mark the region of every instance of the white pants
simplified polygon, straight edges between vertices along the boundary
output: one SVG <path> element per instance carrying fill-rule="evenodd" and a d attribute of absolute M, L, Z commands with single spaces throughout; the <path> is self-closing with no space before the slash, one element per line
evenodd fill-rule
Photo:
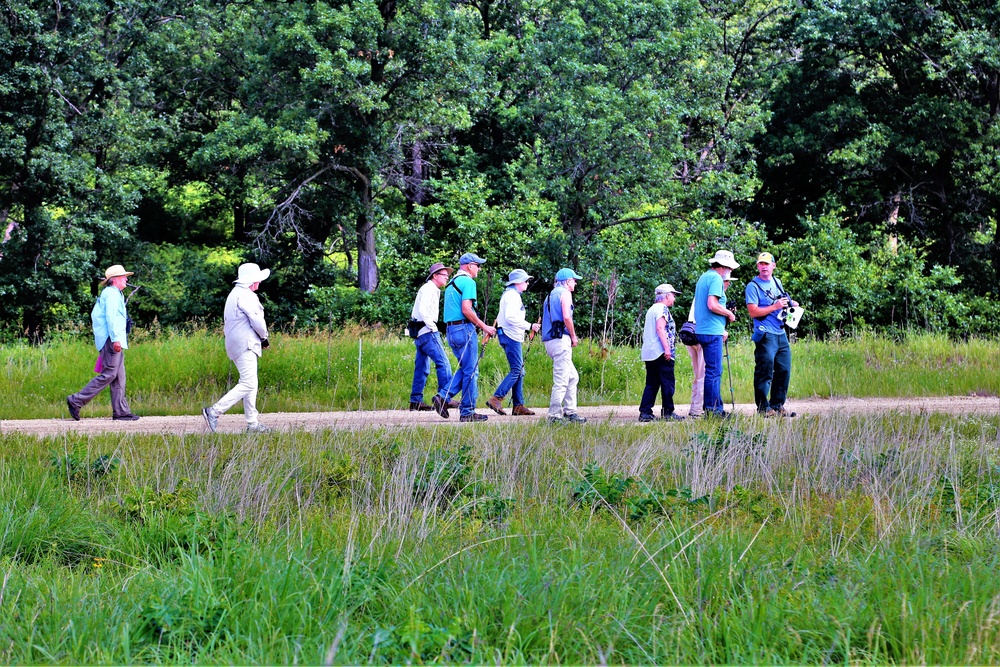
<path fill-rule="evenodd" d="M 553 362 L 553 386 L 551 394 L 548 416 L 557 418 L 567 415 L 577 414 L 577 389 L 579 381 L 579 375 L 572 361 L 572 348 L 570 336 L 566 336 L 545 342 L 546 352 Z"/>
<path fill-rule="evenodd" d="M 239 382 L 211 408 L 216 414 L 221 415 L 242 399 L 246 419 L 248 426 L 256 426 L 258 422 L 258 412 L 256 408 L 256 399 L 258 391 L 258 378 L 257 374 L 258 358 L 254 351 L 247 350 L 234 361 L 240 376 Z"/>
<path fill-rule="evenodd" d="M 689 416 L 698 416 L 703 414 L 704 410 L 704 386 L 706 369 L 703 351 L 701 345 L 686 346 L 691 358 L 693 374 L 691 402 L 689 410 Z"/>

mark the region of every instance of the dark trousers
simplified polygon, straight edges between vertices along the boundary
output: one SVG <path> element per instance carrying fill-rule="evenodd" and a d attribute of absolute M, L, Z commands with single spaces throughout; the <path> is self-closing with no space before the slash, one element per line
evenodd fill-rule
<path fill-rule="evenodd" d="M 674 405 L 673 398 L 675 387 L 675 360 L 668 360 L 663 355 L 652 361 L 645 361 L 646 375 L 645 386 L 640 405 L 640 415 L 651 415 L 658 392 L 662 394 L 662 415 L 666 416 L 674 412 Z"/>
<path fill-rule="evenodd" d="M 780 410 L 784 405 L 790 380 L 791 362 L 791 353 L 787 335 L 783 332 L 779 334 L 766 333 L 762 339 L 756 343 L 755 354 L 754 387 L 755 401 L 758 412 L 765 412 L 769 409 Z"/>
<path fill-rule="evenodd" d="M 126 383 L 126 376 L 124 360 L 124 350 L 115 354 L 113 344 L 109 337 L 101 352 L 102 366 L 102 372 L 94 377 L 85 387 L 78 392 L 69 396 L 68 401 L 78 410 L 88 403 L 106 387 L 110 388 L 113 417 L 119 417 L 131 414 L 131 410 L 125 395 Z"/>

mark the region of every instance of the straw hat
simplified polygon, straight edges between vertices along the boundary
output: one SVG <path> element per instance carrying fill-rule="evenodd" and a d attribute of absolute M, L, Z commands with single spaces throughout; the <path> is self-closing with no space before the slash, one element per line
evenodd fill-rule
<path fill-rule="evenodd" d="M 105 278 L 98 283 L 102 286 L 106 284 L 111 279 L 117 277 L 124 276 L 126 277 L 134 275 L 134 272 L 127 272 L 122 265 L 113 265 L 105 270 Z"/>

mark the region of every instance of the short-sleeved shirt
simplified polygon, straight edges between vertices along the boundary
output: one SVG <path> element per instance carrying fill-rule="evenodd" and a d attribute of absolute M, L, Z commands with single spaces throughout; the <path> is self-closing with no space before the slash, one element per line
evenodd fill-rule
<path fill-rule="evenodd" d="M 671 359 L 676 357 L 676 326 L 668 307 L 662 303 L 655 303 L 647 310 L 645 318 L 641 352 L 641 361 L 654 361 L 664 354 L 664 349 L 661 341 L 656 331 L 656 323 L 660 318 L 665 318 L 665 332 L 669 347 Z"/>
<path fill-rule="evenodd" d="M 708 307 L 708 296 L 714 296 L 718 298 L 720 305 L 725 306 L 727 302 L 724 290 L 723 279 L 716 270 L 710 269 L 699 278 L 696 285 L 694 299 L 695 333 L 703 335 L 724 335 L 727 320 L 725 316 L 714 313 Z"/>
<path fill-rule="evenodd" d="M 451 322 L 465 319 L 462 310 L 462 301 L 471 300 L 475 309 L 477 298 L 477 286 L 475 280 L 466 272 L 459 270 L 454 278 L 445 290 L 444 307 L 444 322 Z"/>
<path fill-rule="evenodd" d="M 777 300 L 782 292 L 774 278 L 767 282 L 756 276 L 745 288 L 746 303 L 756 305 L 763 308 L 769 307 Z M 783 325 L 776 315 L 781 311 L 773 311 L 763 318 L 755 318 L 755 325 L 763 326 L 765 333 L 783 334 Z"/>

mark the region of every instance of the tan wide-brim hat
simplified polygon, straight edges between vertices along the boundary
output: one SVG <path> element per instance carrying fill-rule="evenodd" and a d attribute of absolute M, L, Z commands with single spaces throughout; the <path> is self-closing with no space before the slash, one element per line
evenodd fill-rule
<path fill-rule="evenodd" d="M 127 272 L 122 265 L 113 265 L 105 270 L 105 278 L 98 283 L 103 286 L 111 279 L 116 277 L 123 276 L 127 277 L 134 275 L 134 272 Z"/>

